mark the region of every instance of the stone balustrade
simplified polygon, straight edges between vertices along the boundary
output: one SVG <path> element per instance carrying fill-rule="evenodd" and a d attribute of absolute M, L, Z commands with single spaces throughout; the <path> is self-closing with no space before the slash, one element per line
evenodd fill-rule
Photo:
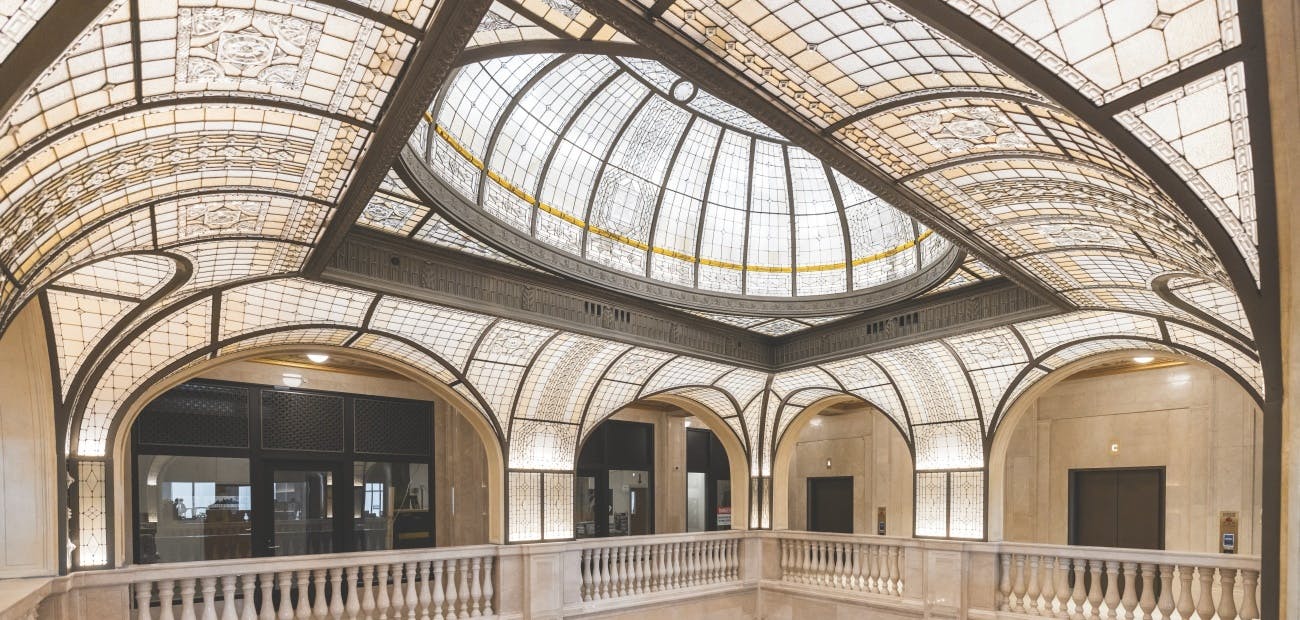
<path fill-rule="evenodd" d="M 1187 619 L 1252 620 L 1260 617 L 1258 601 L 1259 558 L 1217 554 L 1198 554 L 1085 547 L 1070 547 L 1001 543 L 998 552 L 999 570 L 998 611 L 1062 618 L 1174 618 Z"/>
<path fill-rule="evenodd" d="M 740 541 L 744 532 L 727 533 L 690 537 L 684 540 L 662 541 L 653 536 L 628 539 L 601 539 L 578 543 L 581 563 L 581 596 L 583 601 L 595 601 L 737 581 L 740 574 Z"/>
<path fill-rule="evenodd" d="M 821 534 L 781 532 L 778 541 L 780 557 L 780 579 L 784 581 L 902 598 L 904 590 L 903 571 L 907 541 L 882 537 L 845 536 Z"/>
<path fill-rule="evenodd" d="M 614 538 L 517 545 L 492 545 L 153 565 L 76 573 L 58 578 L 0 581 L 0 619 L 136 618 L 142 620 L 366 620 L 562 617 L 598 616 L 641 610 L 660 616 L 714 614 L 719 606 L 741 606 L 732 614 L 793 619 L 805 605 L 846 616 L 1009 618 L 1248 620 L 1258 619 L 1258 557 L 993 542 L 987 543 L 785 531 L 736 531 Z"/>

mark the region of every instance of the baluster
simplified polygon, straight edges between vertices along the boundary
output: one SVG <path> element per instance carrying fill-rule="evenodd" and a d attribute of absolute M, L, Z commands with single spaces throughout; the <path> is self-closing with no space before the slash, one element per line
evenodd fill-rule
<path fill-rule="evenodd" d="M 419 579 L 418 604 L 420 620 L 430 620 L 430 606 L 431 602 L 430 577 L 430 561 L 425 560 L 418 563 Z"/>
<path fill-rule="evenodd" d="M 1056 558 L 1053 556 L 1043 556 L 1040 565 L 1040 569 L 1043 573 L 1041 596 L 1042 594 L 1042 602 L 1039 608 L 1041 615 L 1045 615 L 1051 617 L 1055 617 L 1056 573 Z"/>
<path fill-rule="evenodd" d="M 255 594 L 256 586 L 255 580 L 258 575 L 251 573 L 240 576 L 240 579 L 243 599 L 240 620 L 257 620 L 257 615 Z"/>
<path fill-rule="evenodd" d="M 999 581 L 998 598 L 998 609 L 1001 611 L 1012 611 L 1012 606 L 1011 596 L 1012 594 L 1012 573 L 1011 569 L 1012 561 L 1012 555 L 1003 552 L 999 557 L 1001 568 L 1001 573 Z"/>
<path fill-rule="evenodd" d="M 1241 620 L 1257 620 L 1259 617 L 1259 611 L 1257 597 L 1258 571 L 1250 569 L 1242 569 L 1243 598 L 1240 613 Z"/>
<path fill-rule="evenodd" d="M 391 614 L 396 619 L 402 618 L 402 610 L 405 605 L 405 597 L 403 589 L 403 563 L 392 564 L 391 577 L 391 588 L 392 592 L 390 602 Z"/>
<path fill-rule="evenodd" d="M 1105 594 L 1104 601 L 1107 608 L 1108 618 L 1114 620 L 1117 616 L 1118 607 L 1120 600 L 1119 563 L 1115 561 L 1105 561 L 1105 568 L 1106 577 L 1105 582 Z"/>
<path fill-rule="evenodd" d="M 333 620 L 343 620 L 343 568 L 329 568 L 329 607 L 326 611 Z M 316 590 L 316 598 L 323 600 L 325 599 L 325 590 Z"/>
<path fill-rule="evenodd" d="M 794 549 L 793 548 L 795 566 L 794 571 L 795 581 L 799 583 L 807 583 L 807 560 L 808 548 L 807 541 L 800 540 L 793 541 Z"/>
<path fill-rule="evenodd" d="M 217 620 L 217 616 L 215 604 L 216 581 L 216 577 L 205 577 L 200 580 L 202 600 L 202 612 L 201 616 L 202 620 Z"/>
<path fill-rule="evenodd" d="M 1237 609 L 1235 601 L 1235 595 L 1236 569 L 1226 568 L 1219 568 L 1220 580 L 1220 599 L 1218 607 L 1218 614 L 1220 619 L 1227 620 L 1233 620 L 1238 617 Z"/>
<path fill-rule="evenodd" d="M 486 617 L 494 615 L 494 604 L 493 599 L 495 591 L 495 574 L 493 570 L 494 559 L 491 555 L 484 558 L 483 587 L 483 613 Z"/>
<path fill-rule="evenodd" d="M 834 582 L 836 587 L 847 589 L 851 587 L 849 580 L 851 572 L 851 559 L 849 556 L 848 545 L 842 542 L 838 542 L 834 544 L 835 550 L 835 561 Z"/>
<path fill-rule="evenodd" d="M 1156 607 L 1155 590 L 1155 566 L 1149 563 L 1144 563 L 1140 565 L 1140 570 L 1142 589 L 1138 605 L 1142 612 L 1144 620 L 1150 619 Z"/>
<path fill-rule="evenodd" d="M 136 614 L 137 620 L 152 620 L 151 608 L 153 583 L 148 581 L 137 583 L 133 585 L 137 612 Z"/>
<path fill-rule="evenodd" d="M 1026 578 L 1026 565 L 1027 557 L 1023 555 L 1014 555 L 1012 561 L 1012 568 L 1014 577 L 1013 584 L 1011 606 L 1012 611 L 1018 613 L 1023 613 L 1026 611 L 1024 602 L 1027 589 Z"/>
<path fill-rule="evenodd" d="M 1178 568 L 1180 585 L 1179 599 L 1177 604 L 1177 608 L 1180 618 L 1189 620 L 1195 608 L 1192 593 L 1193 567 L 1181 564 Z"/>
<path fill-rule="evenodd" d="M 1197 569 L 1197 573 L 1200 581 L 1200 592 L 1198 598 L 1196 611 L 1202 620 L 1209 620 L 1216 611 L 1213 594 L 1214 568 L 1202 566 Z"/>
<path fill-rule="evenodd" d="M 366 565 L 363 570 L 362 587 L 362 596 L 361 605 L 362 617 L 366 620 L 372 620 L 377 606 L 375 596 L 374 587 L 375 565 Z"/>
<path fill-rule="evenodd" d="M 1071 596 L 1071 600 L 1073 603 L 1073 611 L 1070 615 L 1071 620 L 1079 620 L 1083 618 L 1084 602 L 1086 597 L 1085 590 L 1084 564 L 1085 560 L 1077 558 L 1071 559 L 1074 577 L 1074 585 Z"/>
<path fill-rule="evenodd" d="M 1162 620 L 1170 618 L 1175 609 L 1175 605 L 1173 597 L 1174 580 L 1173 577 L 1174 566 L 1169 564 L 1160 564 L 1158 567 L 1161 590 L 1157 604 Z"/>
<path fill-rule="evenodd" d="M 221 620 L 238 620 L 238 614 L 236 611 L 237 604 L 235 595 L 237 575 L 221 576 L 221 585 L 223 602 L 222 605 Z"/>
<path fill-rule="evenodd" d="M 294 617 L 298 620 L 310 620 L 312 613 L 310 602 L 309 579 L 310 581 L 310 570 L 300 570 L 296 572 L 297 600 Z"/>
<path fill-rule="evenodd" d="M 599 585 L 596 598 L 603 599 L 609 598 L 611 573 L 609 562 L 609 554 L 607 548 L 600 548 L 598 558 L 599 576 L 597 580 Z"/>
<path fill-rule="evenodd" d="M 480 583 L 481 563 L 481 558 L 475 557 L 469 560 L 471 564 L 470 579 L 470 602 L 471 606 L 470 617 L 478 617 L 482 615 L 482 602 L 481 604 L 482 591 Z"/>
<path fill-rule="evenodd" d="M 406 584 L 405 601 L 408 620 L 417 620 L 420 607 L 418 595 L 418 577 L 417 570 L 418 564 L 415 562 L 407 562 L 405 566 L 405 574 Z"/>
<path fill-rule="evenodd" d="M 723 542 L 724 547 L 725 559 L 724 580 L 730 580 L 735 579 L 734 571 L 736 566 L 735 539 L 728 539 Z"/>
<path fill-rule="evenodd" d="M 670 557 L 670 546 L 666 544 L 659 544 L 657 548 L 658 576 L 657 578 L 659 591 L 671 588 L 670 577 L 671 562 Z"/>
<path fill-rule="evenodd" d="M 790 569 L 790 541 L 786 539 L 779 539 L 778 542 L 779 551 L 780 551 L 779 557 L 780 579 L 787 582 L 791 580 Z"/>
<path fill-rule="evenodd" d="M 389 564 L 382 563 L 377 566 L 377 571 L 375 587 L 377 591 L 375 606 L 377 620 L 387 620 L 391 605 L 389 585 Z"/>
<path fill-rule="evenodd" d="M 1039 596 L 1041 592 L 1041 587 L 1039 583 L 1040 560 L 1038 555 L 1026 556 L 1026 567 L 1028 571 L 1027 580 L 1026 599 L 1026 611 L 1034 615 L 1041 615 Z"/>
<path fill-rule="evenodd" d="M 901 596 L 903 587 L 902 578 L 902 566 L 903 550 L 899 547 L 889 547 L 889 581 L 890 593 L 894 596 Z"/>
<path fill-rule="evenodd" d="M 345 570 L 347 592 L 346 593 L 345 611 L 349 620 L 356 620 L 361 610 L 360 601 L 361 597 L 357 589 L 358 583 L 358 567 L 354 566 L 349 566 Z"/>
<path fill-rule="evenodd" d="M 195 582 L 194 578 L 181 579 L 180 586 L 180 590 L 182 606 L 180 620 L 197 620 L 194 607 Z"/>
<path fill-rule="evenodd" d="M 1102 563 L 1099 561 L 1089 561 L 1089 571 L 1091 579 L 1091 584 L 1089 590 L 1088 600 L 1091 606 L 1090 617 L 1095 619 L 1101 617 L 1101 604 L 1103 600 L 1102 585 Z"/>
<path fill-rule="evenodd" d="M 686 572 L 684 582 L 684 587 L 691 587 L 698 585 L 697 562 L 697 555 L 696 557 L 697 546 L 694 541 L 689 541 L 683 544 L 685 559 L 685 564 Z"/>
<path fill-rule="evenodd" d="M 612 584 L 611 593 L 613 597 L 621 597 L 627 595 L 627 569 L 625 564 L 626 552 L 623 547 L 613 547 L 610 549 L 611 561 L 611 574 Z"/>
<path fill-rule="evenodd" d="M 175 593 L 175 584 L 173 579 L 163 579 L 158 582 L 158 596 L 160 604 L 160 609 L 159 620 L 174 620 L 174 614 L 173 610 Z"/>
<path fill-rule="evenodd" d="M 719 541 L 708 541 L 708 583 L 715 584 L 719 581 L 719 577 L 722 576 L 722 554 L 718 551 L 723 548 L 719 546 Z"/>
<path fill-rule="evenodd" d="M 431 568 L 433 576 L 432 593 L 431 591 L 432 620 L 444 620 L 444 616 L 443 607 L 445 598 L 443 582 L 444 560 L 434 560 L 431 564 Z"/>
<path fill-rule="evenodd" d="M 316 569 L 312 571 L 314 588 L 312 612 L 310 618 L 315 618 L 320 620 L 324 620 L 329 612 L 329 608 L 326 598 L 325 584 L 326 576 L 326 571 L 323 569 Z"/>
<path fill-rule="evenodd" d="M 417 572 L 422 563 L 408 562 L 406 565 L 406 573 L 407 589 L 405 598 L 408 612 L 407 614 L 408 620 L 417 620 L 420 616 L 420 612 L 424 607 L 421 602 L 419 588 L 420 587 L 421 575 Z M 423 575 L 427 580 L 427 572 Z"/>
<path fill-rule="evenodd" d="M 469 567 L 469 563 L 468 559 L 463 559 L 458 561 L 459 584 L 458 591 L 458 597 L 459 601 L 458 608 L 458 613 L 460 618 L 465 618 L 469 616 L 469 590 L 468 585 Z"/>
<path fill-rule="evenodd" d="M 583 601 L 588 601 L 592 600 L 591 591 L 592 581 L 591 562 L 592 550 L 588 549 L 584 549 L 580 551 L 581 578 L 582 582 L 581 593 L 581 597 Z"/>
<path fill-rule="evenodd" d="M 632 557 L 633 590 L 635 594 L 642 594 L 646 591 L 645 582 L 646 578 L 645 557 L 645 546 L 641 545 L 635 545 L 631 547 Z"/>
<path fill-rule="evenodd" d="M 458 560 L 452 559 L 446 561 L 446 568 L 445 579 L 446 585 L 445 612 L 446 618 L 451 619 L 460 617 L 458 613 L 459 607 L 459 593 L 457 585 L 460 569 Z"/>
<path fill-rule="evenodd" d="M 276 620 L 274 593 L 276 575 L 273 573 L 261 573 L 258 578 L 261 596 L 261 608 L 259 614 L 259 620 Z"/>
<path fill-rule="evenodd" d="M 658 549 L 658 545 L 652 544 L 644 546 L 644 552 L 646 571 L 645 577 L 646 583 L 646 592 L 652 592 L 658 591 L 658 581 L 659 571 L 658 560 L 659 556 Z"/>
<path fill-rule="evenodd" d="M 1123 562 L 1121 566 L 1123 573 L 1123 583 L 1124 589 L 1120 603 L 1125 613 L 1126 620 L 1134 620 L 1135 614 L 1137 603 L 1136 583 L 1137 571 L 1137 564 L 1132 562 Z"/>
<path fill-rule="evenodd" d="M 861 543 L 853 543 L 851 546 L 851 573 L 850 580 L 852 589 L 858 591 L 863 591 L 865 588 L 862 575 L 863 561 L 862 554 L 864 547 Z"/>
<path fill-rule="evenodd" d="M 1070 562 L 1069 558 L 1058 557 L 1056 560 L 1057 566 L 1057 577 L 1058 579 L 1056 589 L 1058 607 L 1055 616 L 1062 618 L 1070 618 L 1069 606 L 1071 595 L 1070 585 L 1069 581 L 1070 577 Z"/>
<path fill-rule="evenodd" d="M 831 555 L 831 544 L 825 541 L 820 541 L 817 543 L 818 555 L 817 572 L 818 584 L 822 586 L 827 586 L 831 585 L 831 571 L 833 567 Z"/>

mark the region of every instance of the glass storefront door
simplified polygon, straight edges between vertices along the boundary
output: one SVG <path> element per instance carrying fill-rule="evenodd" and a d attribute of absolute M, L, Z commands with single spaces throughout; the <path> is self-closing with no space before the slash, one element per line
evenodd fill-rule
<path fill-rule="evenodd" d="M 338 549 L 337 536 L 348 524 L 338 522 L 340 517 L 336 513 L 335 477 L 337 466 L 332 464 L 314 464 L 269 462 L 267 466 L 261 491 L 271 507 L 265 542 L 267 555 L 280 556 L 308 554 L 331 553 Z"/>

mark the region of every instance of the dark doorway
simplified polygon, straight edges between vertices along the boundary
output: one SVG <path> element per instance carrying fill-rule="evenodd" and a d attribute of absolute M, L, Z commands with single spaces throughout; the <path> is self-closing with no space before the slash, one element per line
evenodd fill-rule
<path fill-rule="evenodd" d="M 574 500 L 575 538 L 653 534 L 653 425 L 627 421 L 606 421 L 597 427 L 586 440 L 579 454 Z"/>
<path fill-rule="evenodd" d="M 1164 467 L 1149 468 L 1086 469 L 1070 471 L 1069 539 L 1070 545 L 1148 549 L 1164 549 Z"/>
<path fill-rule="evenodd" d="M 686 428 L 687 496 L 686 500 L 687 514 L 687 532 L 725 530 L 731 529 L 730 464 L 724 448 L 715 434 L 709 429 Z"/>
<path fill-rule="evenodd" d="M 852 533 L 854 520 L 853 477 L 848 476 L 838 477 L 816 477 L 808 478 L 807 517 L 808 530 L 819 532 Z"/>

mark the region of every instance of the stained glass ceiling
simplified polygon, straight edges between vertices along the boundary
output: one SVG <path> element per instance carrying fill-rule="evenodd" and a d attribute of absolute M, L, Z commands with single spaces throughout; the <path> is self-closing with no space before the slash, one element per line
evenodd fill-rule
<path fill-rule="evenodd" d="M 433 127 L 420 130 L 412 141 L 438 176 L 466 200 L 534 240 L 607 268 L 679 287 L 720 294 L 765 297 L 813 297 L 867 290 L 912 277 L 953 250 L 948 242 L 752 117 L 652 60 L 584 54 L 522 54 L 490 59 L 464 66 L 442 92 L 428 117 Z"/>

